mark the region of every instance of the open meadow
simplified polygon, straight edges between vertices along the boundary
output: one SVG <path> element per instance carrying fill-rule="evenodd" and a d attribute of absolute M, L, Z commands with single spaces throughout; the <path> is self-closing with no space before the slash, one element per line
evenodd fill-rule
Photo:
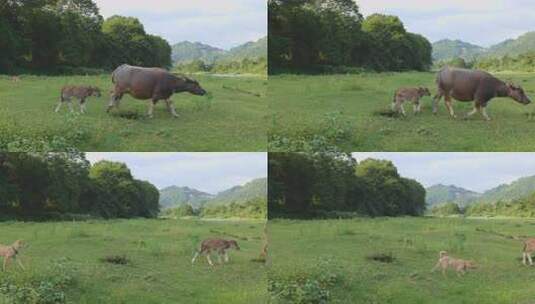
<path fill-rule="evenodd" d="M 109 92 L 112 87 L 111 76 L 106 74 L 97 76 L 69 76 L 53 77 L 21 75 L 21 82 L 15 82 L 6 76 L 0 76 L 0 149 L 15 151 L 62 151 L 72 148 L 85 151 L 265 151 L 268 119 L 266 95 L 267 81 L 265 77 L 219 77 L 207 75 L 195 76 L 203 88 L 208 91 L 208 95 L 203 97 L 193 96 L 188 93 L 176 94 L 171 97 L 180 117 L 176 119 L 171 116 L 162 101 L 156 105 L 153 119 L 147 119 L 148 101 L 136 100 L 126 94 L 122 100 L 120 110 L 114 109 L 111 114 L 105 113 L 110 97 Z M 101 98 L 89 97 L 87 103 L 87 113 L 83 115 L 69 114 L 68 107 L 64 105 L 59 113 L 53 112 L 59 100 L 61 88 L 65 85 L 83 85 L 98 86 L 102 92 Z M 79 111 L 78 103 L 73 100 L 74 110 Z"/>
<path fill-rule="evenodd" d="M 535 146 L 535 104 L 524 106 L 510 99 L 496 98 L 490 101 L 487 110 L 493 121 L 487 122 L 478 113 L 467 120 L 461 118 L 472 109 L 473 103 L 454 101 L 453 105 L 458 118 L 453 120 L 448 114 L 443 99 L 439 105 L 439 111 L 436 116 L 432 114 L 432 97 L 436 94 L 435 73 L 408 72 L 406 73 L 368 73 L 357 75 L 325 75 L 321 76 L 301 75 L 286 75 L 270 76 L 269 87 L 269 99 L 273 124 L 270 130 L 270 151 L 278 151 L 291 150 L 295 151 L 328 149 L 331 144 L 344 151 L 531 151 Z M 415 116 L 412 112 L 412 103 L 405 103 L 407 114 L 406 118 L 391 116 L 390 109 L 394 93 L 397 88 L 426 86 L 430 89 L 432 96 L 422 98 L 422 114 Z M 530 98 L 535 99 L 535 73 L 501 73 L 494 75 L 505 81 L 511 81 L 522 86 Z"/>
<path fill-rule="evenodd" d="M 521 219 L 471 219 L 419 217 L 415 218 L 385 218 L 341 220 L 270 220 L 272 269 L 270 276 L 270 286 L 272 297 L 276 294 L 276 303 L 450 303 L 533 303 L 535 292 L 533 285 L 535 278 L 535 267 L 527 267 L 521 264 L 522 242 L 509 237 L 534 236 L 535 220 Z M 452 257 L 473 260 L 478 267 L 459 278 L 450 268 L 445 278 L 439 271 L 431 273 L 441 250 L 447 250 Z"/>
<path fill-rule="evenodd" d="M 61 300 L 65 295 L 67 303 L 144 303 L 266 303 L 266 273 L 264 264 L 256 261 L 262 248 L 263 221 L 149 220 L 112 220 L 105 221 L 32 223 L 10 222 L 0 223 L 1 243 L 10 243 L 17 239 L 23 239 L 28 245 L 19 252 L 26 271 L 19 272 L 16 265 L 10 264 L 6 273 L 0 277 L 0 303 L 6 302 L 4 296 L 19 297 L 15 303 L 65 303 Z M 200 259 L 192 266 L 191 259 L 201 240 L 210 237 L 232 238 L 237 240 L 241 250 L 230 252 L 230 262 L 222 266 L 209 267 L 204 257 Z M 36 291 L 41 294 L 40 302 L 31 302 Z"/>

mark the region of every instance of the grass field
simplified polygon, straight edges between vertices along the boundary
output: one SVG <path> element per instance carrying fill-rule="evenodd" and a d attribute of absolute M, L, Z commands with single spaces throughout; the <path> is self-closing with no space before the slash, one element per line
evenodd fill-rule
<path fill-rule="evenodd" d="M 9 222 L 0 224 L 1 236 L 0 243 L 9 243 L 21 237 L 28 243 L 28 247 L 21 250 L 21 258 L 27 270 L 19 274 L 14 271 L 18 268 L 10 266 L 6 275 L 13 276 L 15 280 L 28 281 L 32 277 L 45 275 L 53 261 L 62 260 L 72 272 L 73 281 L 67 288 L 67 303 L 138 303 L 142 304 L 159 303 L 266 303 L 266 273 L 264 264 L 252 261 L 258 257 L 262 246 L 262 239 L 263 222 L 257 221 L 146 220 L 117 220 L 73 223 L 66 222 L 56 223 L 23 223 Z M 199 260 L 192 267 L 191 259 L 198 242 L 206 237 L 215 237 L 237 238 L 242 250 L 230 252 L 230 262 L 223 266 L 210 267 L 204 258 Z M 118 265 L 102 262 L 101 258 L 115 255 L 125 255 L 130 262 L 125 265 Z"/>
<path fill-rule="evenodd" d="M 113 87 L 109 75 L 93 76 L 46 77 L 28 76 L 22 75 L 20 83 L 13 83 L 7 76 L 0 76 L 0 129 L 4 133 L 16 133 L 18 137 L 37 139 L 47 138 L 50 142 L 56 137 L 67 137 L 68 144 L 84 151 L 265 151 L 267 126 L 268 122 L 266 94 L 267 80 L 261 77 L 219 77 L 204 75 L 195 77 L 212 97 L 197 97 L 187 93 L 176 94 L 172 97 L 180 117 L 176 120 L 169 114 L 163 102 L 156 106 L 153 120 L 145 117 L 149 102 L 136 100 L 127 95 L 122 100 L 120 110 L 111 115 L 105 112 L 109 99 L 109 90 Z M 80 117 L 69 115 L 66 105 L 59 114 L 53 111 L 59 99 L 61 87 L 68 84 L 99 86 L 102 91 L 102 98 L 89 98 L 87 107 L 88 113 Z M 12 150 L 20 149 L 18 143 Z"/>
<path fill-rule="evenodd" d="M 329 288 L 330 296 L 329 303 L 445 303 L 504 303 L 534 303 L 535 291 L 533 284 L 535 277 L 535 267 L 524 267 L 520 261 L 522 246 L 520 241 L 499 236 L 494 233 L 518 236 L 535 236 L 535 220 L 503 220 L 416 218 L 379 218 L 373 219 L 306 221 L 277 220 L 270 222 L 273 273 L 283 277 L 293 273 L 302 280 L 317 263 L 318 258 L 330 260 L 330 268 L 321 275 L 338 276 L 338 281 Z M 450 270 L 445 279 L 440 272 L 430 273 L 437 260 L 439 250 L 448 250 L 451 256 L 475 260 L 479 267 L 460 278 Z M 371 255 L 391 255 L 394 259 L 390 264 L 368 259 Z M 324 303 L 308 300 L 307 303 Z"/>
<path fill-rule="evenodd" d="M 442 100 L 437 117 L 432 114 L 432 97 L 423 97 L 423 113 L 418 116 L 412 115 L 412 105 L 405 105 L 408 114 L 407 118 L 396 118 L 380 115 L 380 113 L 389 110 L 395 90 L 400 87 L 409 86 L 426 86 L 431 90 L 432 94 L 436 94 L 435 73 L 429 73 L 407 72 L 409 73 L 385 73 L 354 75 L 309 76 L 291 75 L 270 76 L 268 91 L 272 116 L 275 123 L 270 130 L 271 150 L 283 150 L 294 140 L 312 140 L 316 134 L 325 137 L 345 151 L 532 151 L 535 146 L 535 120 L 532 115 L 535 110 L 535 103 L 524 107 L 511 99 L 497 98 L 489 103 L 488 112 L 493 120 L 489 122 L 484 121 L 480 115 L 475 115 L 468 120 L 460 119 L 473 107 L 472 103 L 453 102 L 458 119 L 451 119 Z M 496 74 L 503 80 L 511 80 L 523 87 L 528 95 L 535 101 L 535 74 L 517 74 Z M 323 123 L 338 112 L 337 119 L 334 123 Z M 284 144 L 273 144 L 273 137 Z"/>

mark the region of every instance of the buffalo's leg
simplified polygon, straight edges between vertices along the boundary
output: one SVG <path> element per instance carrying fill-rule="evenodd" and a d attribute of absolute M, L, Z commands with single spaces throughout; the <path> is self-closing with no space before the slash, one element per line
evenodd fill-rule
<path fill-rule="evenodd" d="M 437 114 L 438 110 L 438 104 L 439 102 L 442 98 L 444 94 L 443 93 L 440 89 L 433 99 L 433 114 Z"/>
<path fill-rule="evenodd" d="M 170 112 L 173 117 L 178 118 L 179 116 L 176 112 L 176 110 L 174 106 L 173 101 L 169 99 L 167 99 L 165 100 L 168 111 Z"/>
<path fill-rule="evenodd" d="M 229 258 L 228 253 L 226 250 L 224 253 L 224 259 L 227 264 L 229 262 Z"/>
<path fill-rule="evenodd" d="M 488 121 L 492 120 L 491 119 L 488 115 L 486 111 L 486 107 L 481 107 L 481 113 L 484 118 Z"/>
<path fill-rule="evenodd" d="M 456 118 L 452 104 L 451 97 L 449 95 L 445 95 L 445 99 L 446 107 L 447 107 L 451 117 L 454 118 Z"/>
<path fill-rule="evenodd" d="M 149 118 L 153 118 L 154 107 L 157 102 L 157 100 L 153 100 L 149 102 L 149 109 L 147 115 Z"/>
<path fill-rule="evenodd" d="M 401 112 L 403 116 L 406 116 L 406 114 L 403 104 L 400 105 Z"/>
<path fill-rule="evenodd" d="M 119 106 L 119 102 L 122 98 L 123 97 L 123 93 L 118 93 L 117 90 L 114 90 L 111 94 L 111 96 L 109 104 L 107 109 L 106 112 L 110 112 L 110 110 L 114 107 L 118 108 Z"/>
<path fill-rule="evenodd" d="M 481 111 L 481 107 L 478 103 L 474 104 L 474 106 L 473 110 L 466 114 L 464 118 L 467 119 L 472 116 L 476 113 Z"/>

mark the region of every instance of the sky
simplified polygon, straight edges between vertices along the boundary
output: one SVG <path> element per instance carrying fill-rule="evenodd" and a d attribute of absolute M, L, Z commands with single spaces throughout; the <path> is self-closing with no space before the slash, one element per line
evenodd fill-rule
<path fill-rule="evenodd" d="M 137 17 L 144 24 L 146 33 L 163 36 L 171 45 L 185 40 L 205 43 L 219 48 L 228 49 L 247 42 L 259 39 L 267 35 L 267 0 L 261 0 L 121 0 L 94 0 L 100 9 L 100 13 L 105 18 L 115 15 L 119 15 Z"/>
<path fill-rule="evenodd" d="M 417 180 L 426 187 L 441 183 L 445 185 L 456 185 L 472 191 L 482 192 L 504 183 L 509 183 L 521 177 L 535 175 L 535 153 L 352 153 L 358 162 L 368 158 L 387 159 L 393 162 L 402 176 L 412 178 Z"/>
<path fill-rule="evenodd" d="M 535 30 L 535 1 L 531 0 L 450 0 L 444 1 L 430 0 L 356 0 L 364 17 L 374 13 L 392 14 L 400 17 L 405 26 L 409 31 L 421 34 L 433 42 L 443 39 L 458 39 L 486 47 L 501 42 L 506 39 L 515 38 L 526 32 Z"/>
<path fill-rule="evenodd" d="M 267 153 L 261 153 L 86 153 L 86 158 L 93 164 L 102 159 L 126 163 L 136 179 L 147 180 L 160 189 L 171 185 L 185 186 L 213 194 L 237 185 L 242 185 L 256 178 L 267 177 Z"/>

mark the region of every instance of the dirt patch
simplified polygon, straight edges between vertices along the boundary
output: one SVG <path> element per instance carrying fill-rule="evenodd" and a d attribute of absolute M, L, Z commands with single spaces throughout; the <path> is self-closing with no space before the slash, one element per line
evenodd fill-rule
<path fill-rule="evenodd" d="M 396 260 L 392 253 L 375 253 L 377 254 L 373 254 L 366 257 L 369 260 L 385 263 L 392 263 Z"/>

